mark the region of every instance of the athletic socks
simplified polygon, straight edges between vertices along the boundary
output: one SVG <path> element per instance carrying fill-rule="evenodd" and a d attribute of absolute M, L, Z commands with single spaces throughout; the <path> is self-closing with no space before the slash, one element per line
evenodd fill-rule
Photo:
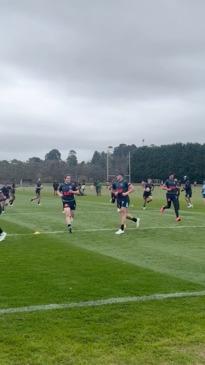
<path fill-rule="evenodd" d="M 68 224 L 68 232 L 71 233 L 72 233 L 72 225 L 70 224 Z"/>
<path fill-rule="evenodd" d="M 128 219 L 136 223 L 137 222 L 137 218 L 129 216 L 127 216 L 126 219 Z"/>

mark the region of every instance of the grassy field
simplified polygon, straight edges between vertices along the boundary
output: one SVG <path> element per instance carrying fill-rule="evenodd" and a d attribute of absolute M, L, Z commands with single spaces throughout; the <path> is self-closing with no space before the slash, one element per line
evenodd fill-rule
<path fill-rule="evenodd" d="M 181 211 L 182 221 L 176 224 L 173 209 L 161 215 L 158 210 L 165 200 L 165 193 L 156 188 L 153 195 L 154 199 L 146 210 L 142 210 L 142 190 L 138 186 L 132 198 L 130 211 L 141 218 L 140 229 L 135 229 L 133 223 L 128 221 L 126 235 L 118 236 L 114 234 L 119 225 L 119 217 L 115 206 L 109 202 L 109 193 L 104 189 L 102 196 L 97 198 L 88 187 L 86 196 L 77 198 L 77 211 L 72 235 L 67 233 L 62 212 L 62 205 L 58 197 L 53 197 L 51 188 L 47 187 L 42 190 L 42 204 L 39 206 L 29 201 L 33 194 L 33 188 L 17 189 L 15 206 L 7 208 L 6 214 L 1 216 L 0 225 L 9 235 L 0 245 L 0 365 L 166 365 L 196 365 L 205 364 L 205 221 L 205 205 L 200 197 L 200 188 L 195 188 L 193 198 L 194 208 L 187 209 L 182 192 L 181 197 Z"/>

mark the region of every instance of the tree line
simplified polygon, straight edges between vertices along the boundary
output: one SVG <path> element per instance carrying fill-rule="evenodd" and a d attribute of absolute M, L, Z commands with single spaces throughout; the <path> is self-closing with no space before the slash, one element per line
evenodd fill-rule
<path fill-rule="evenodd" d="M 94 151 L 91 161 L 85 162 L 78 162 L 76 150 L 70 150 L 67 159 L 63 162 L 59 149 L 53 149 L 46 154 L 44 160 L 37 157 L 30 157 L 27 162 L 20 161 L 15 159 L 11 161 L 4 160 L 0 162 L 0 183 L 10 182 L 14 182 L 18 183 L 22 180 L 26 182 L 34 183 L 39 176 L 44 182 L 62 181 L 65 173 L 69 173 L 78 181 L 93 182 L 99 180 L 105 183 L 108 173 L 110 179 L 119 172 L 123 173 L 127 176 L 131 171 L 131 178 L 132 182 L 140 182 L 148 178 L 163 180 L 171 173 L 175 173 L 179 179 L 186 175 L 193 181 L 202 182 L 205 178 L 205 144 L 193 143 L 176 143 L 176 144 L 156 146 L 155 145 L 138 147 L 134 144 L 130 145 L 122 144 L 111 149 L 111 147 L 105 152 Z"/>

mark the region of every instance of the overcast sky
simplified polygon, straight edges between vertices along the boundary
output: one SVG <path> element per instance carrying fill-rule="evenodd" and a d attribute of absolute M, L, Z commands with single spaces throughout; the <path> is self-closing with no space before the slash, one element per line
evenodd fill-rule
<path fill-rule="evenodd" d="M 108 145 L 116 146 L 121 143 L 141 145 L 144 138 L 147 145 L 153 144 L 157 145 L 178 142 L 197 142 L 204 143 L 205 131 L 205 0 L 51 0 L 0 0 L 0 160 L 17 158 L 23 160 L 35 156 L 43 158 L 50 149 L 57 148 L 62 154 L 62 158 L 66 158 L 70 149 L 76 150 L 79 161 L 91 159 L 94 150 L 106 151 Z"/>

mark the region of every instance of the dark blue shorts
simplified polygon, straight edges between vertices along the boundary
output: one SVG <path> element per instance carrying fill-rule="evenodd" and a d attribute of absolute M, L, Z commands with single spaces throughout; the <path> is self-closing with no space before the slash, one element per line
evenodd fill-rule
<path fill-rule="evenodd" d="M 63 208 L 70 208 L 71 210 L 75 210 L 76 208 L 76 201 L 74 200 L 70 201 L 66 201 L 68 202 L 63 201 Z"/>
<path fill-rule="evenodd" d="M 190 198 L 192 197 L 192 191 L 190 190 L 185 190 L 185 197 Z"/>
<path fill-rule="evenodd" d="M 150 192 L 144 191 L 143 196 L 144 200 L 145 199 L 152 195 L 151 190 Z"/>
<path fill-rule="evenodd" d="M 119 209 L 122 208 L 128 208 L 129 206 L 129 199 L 128 198 L 124 199 L 126 198 L 122 199 L 119 200 L 118 198 L 117 202 L 117 206 Z"/>
<path fill-rule="evenodd" d="M 174 202 L 178 200 L 178 196 L 174 194 L 168 194 L 166 195 L 167 201 L 171 201 Z"/>

